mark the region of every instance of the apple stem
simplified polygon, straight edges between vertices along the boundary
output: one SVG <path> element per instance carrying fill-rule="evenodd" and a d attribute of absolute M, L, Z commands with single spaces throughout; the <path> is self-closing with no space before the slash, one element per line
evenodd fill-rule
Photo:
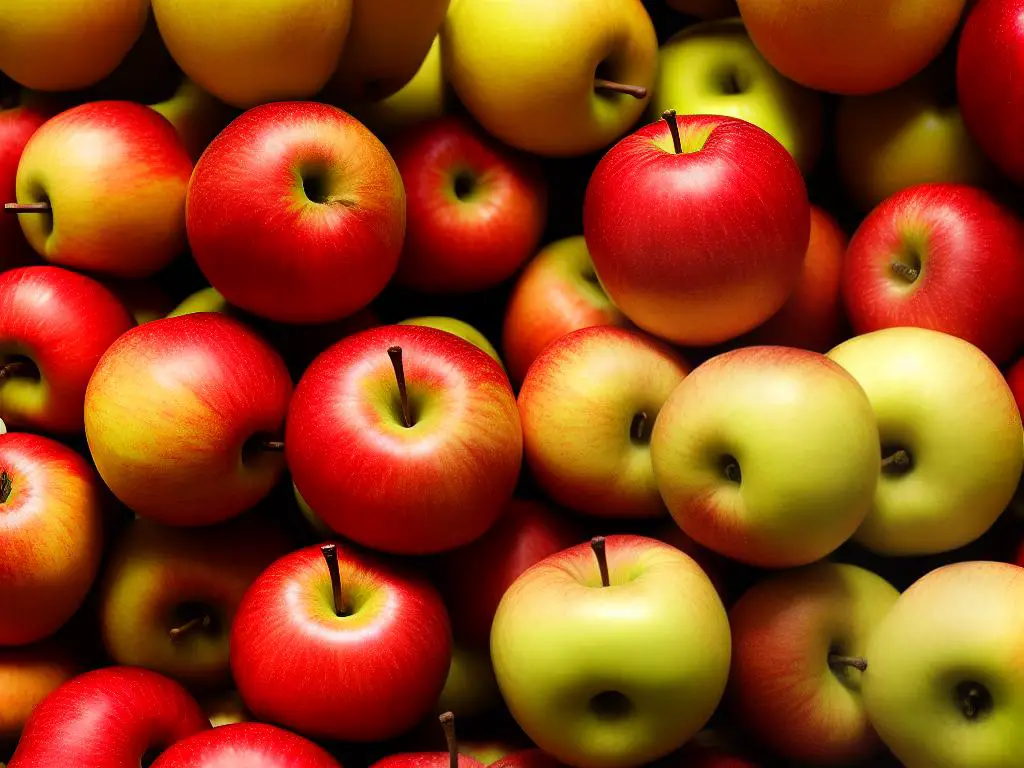
<path fill-rule="evenodd" d="M 630 436 L 632 441 L 636 443 L 647 443 L 650 441 L 649 418 L 647 412 L 641 412 L 635 415 L 631 423 Z"/>
<path fill-rule="evenodd" d="M 321 545 L 321 552 L 327 564 L 331 581 L 335 615 L 340 618 L 345 615 L 343 609 L 342 588 L 338 558 L 337 553 L 337 546 L 332 543 Z"/>
<path fill-rule="evenodd" d="M 904 470 L 911 465 L 911 459 L 909 453 L 903 449 L 899 449 L 887 456 L 884 456 L 881 461 L 881 468 L 884 470 L 893 470 L 897 471 Z"/>
<path fill-rule="evenodd" d="M 0 382 L 3 382 L 7 378 L 23 373 L 27 373 L 31 368 L 30 364 L 20 361 L 16 361 L 0 366 Z"/>
<path fill-rule="evenodd" d="M 198 629 L 207 629 L 211 623 L 211 618 L 208 614 L 192 619 L 180 626 L 170 629 L 168 634 L 171 641 L 175 642 Z"/>
<path fill-rule="evenodd" d="M 3 504 L 7 502 L 11 494 L 13 485 L 12 481 L 6 470 L 0 471 L 0 504 Z"/>
<path fill-rule="evenodd" d="M 961 690 L 961 699 L 960 701 L 962 714 L 969 720 L 975 720 L 991 701 L 988 692 L 979 685 L 971 683 Z"/>
<path fill-rule="evenodd" d="M 900 261 L 895 261 L 891 263 L 891 270 L 898 276 L 904 279 L 909 283 L 913 283 L 919 278 L 919 269 L 906 264 Z"/>
<path fill-rule="evenodd" d="M 828 659 L 829 666 L 833 666 L 852 667 L 862 672 L 867 670 L 868 662 L 862 657 L 853 657 L 836 654 L 829 654 Z"/>
<path fill-rule="evenodd" d="M 268 452 L 282 452 L 285 448 L 285 442 L 278 440 L 264 439 L 259 442 L 260 450 Z"/>
<path fill-rule="evenodd" d="M 682 147 L 680 134 L 676 118 L 676 112 L 673 108 L 662 112 L 662 118 L 668 123 L 670 132 L 672 137 L 674 150 L 676 154 L 682 154 Z"/>
<path fill-rule="evenodd" d="M 610 587 L 610 578 L 606 553 L 606 539 L 600 535 L 591 539 L 591 547 L 597 560 L 602 584 L 603 587 Z"/>
<path fill-rule="evenodd" d="M 410 410 L 407 389 L 401 346 L 392 346 L 387 351 L 393 366 L 397 382 L 401 404 L 403 423 L 407 429 L 413 426 Z"/>
<path fill-rule="evenodd" d="M 455 728 L 455 717 L 453 712 L 449 711 L 439 715 L 439 720 L 443 729 L 447 745 L 449 757 L 449 768 L 458 768 L 459 759 L 458 750 L 458 743 Z"/>
<path fill-rule="evenodd" d="M 40 202 L 36 203 L 5 203 L 5 211 L 16 214 L 29 213 L 48 213 L 52 210 L 49 202 Z"/>
<path fill-rule="evenodd" d="M 620 93 L 631 96 L 639 100 L 647 97 L 648 91 L 647 87 L 618 83 L 618 82 L 597 78 L 594 82 L 594 88 L 598 91 L 604 91 L 616 93 Z"/>

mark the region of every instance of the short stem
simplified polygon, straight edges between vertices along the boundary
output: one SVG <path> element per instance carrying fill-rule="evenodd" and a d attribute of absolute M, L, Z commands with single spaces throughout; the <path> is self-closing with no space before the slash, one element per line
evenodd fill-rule
<path fill-rule="evenodd" d="M 285 442 L 278 440 L 263 439 L 258 442 L 258 447 L 261 451 L 272 452 L 282 452 L 285 448 Z"/>
<path fill-rule="evenodd" d="M 909 283 L 913 283 L 919 278 L 919 269 L 915 268 L 900 261 L 893 261 L 890 266 L 893 272 L 898 276 L 904 279 Z"/>
<path fill-rule="evenodd" d="M 911 460 L 909 453 L 905 449 L 900 449 L 886 456 L 881 459 L 881 468 L 884 470 L 899 470 L 910 466 Z"/>
<path fill-rule="evenodd" d="M 604 79 L 598 78 L 594 81 L 594 90 L 620 93 L 631 96 L 637 99 L 645 99 L 649 91 L 646 87 L 620 83 Z"/>
<path fill-rule="evenodd" d="M 668 123 L 670 132 L 672 137 L 674 150 L 676 154 L 681 154 L 682 150 L 681 139 L 676 118 L 676 112 L 673 108 L 662 112 L 662 118 Z"/>
<path fill-rule="evenodd" d="M 453 713 L 449 711 L 440 715 L 439 719 L 443 729 L 447 745 L 449 757 L 449 768 L 458 768 L 459 761 L 458 750 L 458 743 L 455 728 L 455 717 Z"/>
<path fill-rule="evenodd" d="M 198 617 L 192 619 L 180 626 L 170 629 L 168 633 L 170 640 L 174 642 L 198 630 L 203 630 L 208 628 L 211 623 L 211 616 L 205 615 Z"/>
<path fill-rule="evenodd" d="M 3 504 L 7 502 L 11 494 L 13 486 L 12 480 L 6 470 L 0 471 L 0 504 Z"/>
<path fill-rule="evenodd" d="M 50 213 L 51 207 L 48 202 L 41 202 L 37 203 L 5 203 L 5 211 L 18 214 L 29 213 Z"/>
<path fill-rule="evenodd" d="M 868 665 L 867 661 L 862 657 L 853 657 L 836 654 L 829 654 L 828 659 L 828 663 L 830 667 L 838 666 L 854 668 L 862 672 L 866 670 Z"/>
<path fill-rule="evenodd" d="M 604 537 L 599 536 L 591 539 L 591 547 L 597 560 L 602 584 L 603 587 L 610 587 L 610 578 L 606 553 L 606 541 Z"/>
<path fill-rule="evenodd" d="M 30 364 L 20 361 L 16 361 L 0 366 L 0 383 L 7 378 L 24 373 L 28 373 L 31 369 Z"/>
<path fill-rule="evenodd" d="M 337 553 L 337 546 L 332 543 L 330 544 L 325 544 L 320 547 L 322 554 L 327 564 L 330 576 L 332 588 L 334 610 L 337 617 L 344 617 L 341 579 Z"/>
<path fill-rule="evenodd" d="M 410 410 L 407 389 L 401 346 L 392 346 L 387 350 L 393 366 L 398 387 L 401 404 L 403 423 L 406 428 L 413 426 Z"/>
<path fill-rule="evenodd" d="M 634 416 L 631 424 L 630 435 L 631 440 L 636 443 L 647 443 L 650 439 L 649 418 L 647 412 L 640 412 Z"/>
<path fill-rule="evenodd" d="M 961 691 L 961 710 L 965 718 L 972 720 L 976 719 L 984 708 L 990 703 L 989 696 L 986 690 L 976 684 L 970 684 Z"/>

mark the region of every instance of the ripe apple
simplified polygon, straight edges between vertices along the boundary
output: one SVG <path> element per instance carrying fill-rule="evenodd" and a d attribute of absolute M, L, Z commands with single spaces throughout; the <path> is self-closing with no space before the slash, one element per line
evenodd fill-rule
<path fill-rule="evenodd" d="M 16 181 L 17 169 L 24 149 L 30 138 L 50 115 L 33 106 L 20 106 L 9 109 L 0 109 L 0 201 L 11 201 L 16 199 Z M 31 263 L 35 254 L 25 239 L 16 217 L 0 214 L 0 271 Z"/>
<path fill-rule="evenodd" d="M 83 405 L 88 381 L 102 355 L 118 337 L 133 327 L 134 321 L 124 306 L 113 294 L 97 281 L 69 270 L 48 266 L 34 266 L 10 270 L 0 275 L 0 416 L 12 427 L 68 434 L 80 433 L 83 428 Z"/>
<path fill-rule="evenodd" d="M 246 722 L 252 722 L 252 716 L 245 707 L 240 695 L 236 689 L 221 690 L 198 700 L 212 726 L 216 728 L 228 725 Z"/>
<path fill-rule="evenodd" d="M 556 502 L 584 514 L 615 518 L 661 517 L 666 511 L 655 480 L 651 459 L 651 434 L 663 405 L 689 371 L 689 366 L 671 347 L 635 331 L 605 326 L 577 330 L 553 342 L 534 360 L 527 373 L 518 397 L 525 455 L 535 480 Z"/>
<path fill-rule="evenodd" d="M 173 306 L 173 301 L 164 288 L 165 283 L 157 278 L 138 280 L 106 279 L 99 280 L 126 308 L 136 324 L 140 325 L 165 317 Z"/>
<path fill-rule="evenodd" d="M 548 244 L 526 266 L 516 283 L 506 308 L 503 327 L 502 346 L 513 382 L 521 383 L 531 363 L 549 343 L 573 331 L 588 327 L 604 325 L 626 327 L 632 324 L 610 300 L 598 280 L 583 236 L 574 236 Z"/>
<path fill-rule="evenodd" d="M 829 357 L 848 371 L 863 386 L 876 415 L 882 448 L 883 466 L 870 512 L 854 539 L 877 553 L 888 555 L 919 555 L 946 552 L 970 543 L 987 531 L 1011 501 L 1024 465 L 1024 453 L 1021 418 L 1008 385 L 996 366 L 976 347 L 956 337 L 924 328 L 889 328 L 849 339 L 828 353 Z"/>
<path fill-rule="evenodd" d="M 559 762 L 556 758 L 541 749 L 534 748 L 515 751 L 495 763 L 490 764 L 490 768 L 565 768 L 563 763 Z"/>
<path fill-rule="evenodd" d="M 509 149 L 485 134 L 465 117 L 447 116 L 412 128 L 389 144 L 408 196 L 406 236 L 395 280 L 419 292 L 442 293 L 466 293 L 493 287 L 511 276 L 535 252 L 545 227 L 547 189 L 538 159 Z"/>
<path fill-rule="evenodd" d="M 1010 370 L 1007 376 L 1008 383 L 1013 393 L 1020 412 L 1024 415 L 1024 358 L 1021 358 Z"/>
<path fill-rule="evenodd" d="M 0 434 L 0 549 L 3 553 L 3 566 L 0 570 L 0 647 L 23 645 L 49 637 L 66 623 L 82 604 L 97 574 L 103 543 L 103 513 L 99 484 L 91 468 L 82 457 L 69 448 L 50 439 L 25 433 Z"/>
<path fill-rule="evenodd" d="M 614 303 L 640 328 L 678 344 L 707 345 L 721 342 L 753 329 L 778 311 L 796 288 L 809 241 L 810 212 L 806 189 L 798 167 L 786 149 L 761 128 L 736 118 L 702 115 L 666 116 L 666 120 L 650 124 L 617 143 L 599 162 L 587 186 L 583 213 L 584 234 L 599 280 Z"/>
<path fill-rule="evenodd" d="M 208 280 L 231 304 L 278 322 L 313 323 L 337 320 L 367 305 L 384 287 L 396 269 L 405 229 L 405 194 L 400 173 L 384 146 L 358 121 L 335 107 L 311 102 L 284 102 L 255 107 L 235 120 L 213 140 L 197 164 L 189 186 L 187 204 L 188 237 L 194 257 Z"/>
<path fill-rule="evenodd" d="M 451 633 L 443 602 L 434 588 L 424 578 L 334 544 L 303 548 L 274 562 L 250 587 L 236 613 L 231 636 L 231 668 L 244 702 L 258 719 L 272 721 L 314 737 L 363 742 L 389 739 L 410 729 L 432 710 L 443 688 L 451 660 Z"/>
<path fill-rule="evenodd" d="M 1024 148 L 1019 140 L 1024 123 L 1024 27 L 1021 23 L 1024 6 L 1023 0 L 982 0 L 969 11 L 959 42 L 956 78 L 957 93 L 966 126 L 988 156 L 1005 174 L 1019 184 L 1024 183 Z"/>
<path fill-rule="evenodd" d="M 693 559 L 709 578 L 727 609 L 732 601 L 732 591 L 728 578 L 735 569 L 736 563 L 698 543 L 681 529 L 672 519 L 668 519 L 653 532 L 653 537 L 678 549 Z"/>
<path fill-rule="evenodd" d="M 45 699 L 32 713 L 8 768 L 54 768 L 58 766 L 74 766 L 82 768 L 102 768 L 139 765 L 144 757 L 160 751 L 193 734 L 211 728 L 195 700 L 177 683 L 151 671 L 128 667 L 109 667 L 84 673 L 64 684 Z"/>
<path fill-rule="evenodd" d="M 197 526 L 224 521 L 255 505 L 274 487 L 284 468 L 280 435 L 293 384 L 282 360 L 259 336 L 237 321 L 216 313 L 200 313 L 150 322 L 123 334 L 102 356 L 88 385 L 85 400 L 85 430 L 91 454 L 101 477 L 118 499 L 140 516 L 170 525 Z"/>
<path fill-rule="evenodd" d="M 487 338 L 478 330 L 467 322 L 452 317 L 436 316 L 422 316 L 408 319 L 400 322 L 399 325 L 413 325 L 434 328 L 451 333 L 474 345 L 485 352 L 500 364 L 503 364 L 497 351 Z"/>
<path fill-rule="evenodd" d="M 299 382 L 288 413 L 285 449 L 291 475 L 302 496 L 332 530 L 359 544 L 392 553 L 425 554 L 449 550 L 477 539 L 494 523 L 516 486 L 522 459 L 522 432 L 514 395 L 502 367 L 479 348 L 451 334 L 430 327 L 382 326 L 350 336 L 328 349 L 311 364 Z"/>
<path fill-rule="evenodd" d="M 475 759 L 486 766 L 492 766 L 496 763 L 517 752 L 522 751 L 523 745 L 504 741 L 473 741 L 459 740 L 459 752 Z"/>
<path fill-rule="evenodd" d="M 1015 357 L 1024 339 L 1024 227 L 1012 212 L 980 189 L 954 184 L 923 184 L 900 191 L 879 205 L 861 224 L 850 243 L 842 279 L 842 296 L 854 330 L 859 334 L 900 326 L 918 326 L 958 336 L 978 347 L 998 364 Z"/>
<path fill-rule="evenodd" d="M 457 643 L 453 646 L 451 661 L 444 687 L 435 706 L 436 711 L 458 711 L 461 717 L 472 718 L 487 714 L 501 704 L 501 696 L 494 674 L 489 652 L 485 643 L 483 648 L 463 646 Z"/>
<path fill-rule="evenodd" d="M 966 0 L 805 0 L 783 3 L 772 0 L 737 0 L 740 15 L 754 43 L 769 62 L 784 75 L 810 88 L 844 94 L 868 94 L 882 91 L 900 84 L 919 72 L 936 57 L 955 32 Z"/>
<path fill-rule="evenodd" d="M 167 314 L 168 318 L 203 312 L 231 314 L 231 307 L 220 292 L 210 286 L 198 290 L 189 295 Z"/>
<path fill-rule="evenodd" d="M 725 689 L 730 659 L 730 636 L 726 612 L 710 581 L 692 559 L 667 544 L 643 537 L 618 535 L 582 544 L 546 558 L 522 574 L 503 597 L 492 628 L 491 653 L 499 686 L 513 717 L 534 743 L 562 762 L 580 768 L 612 768 L 641 765 L 671 753 L 695 734 L 713 714 Z"/>
<path fill-rule="evenodd" d="M 1024 731 L 1014 726 L 1024 715 L 1024 671 L 1019 662 L 1020 637 L 1024 636 L 1024 569 L 1012 564 L 974 561 L 957 563 L 931 571 L 907 589 L 872 634 L 867 650 L 868 667 L 862 678 L 862 696 L 872 724 L 894 754 L 906 768 L 979 768 L 1012 768 L 1024 750 Z"/>
<path fill-rule="evenodd" d="M 445 733 L 448 749 L 444 752 L 428 752 L 402 753 L 383 758 L 372 765 L 371 768 L 483 768 L 483 763 L 473 758 L 460 753 L 455 731 L 455 720 L 452 712 L 445 712 L 439 718 Z"/>
<path fill-rule="evenodd" d="M 222 768 L 248 766 L 263 768 L 341 768 L 340 764 L 326 751 L 316 744 L 289 731 L 270 725 L 259 723 L 238 723 L 200 732 L 175 743 L 154 761 L 151 768 Z"/>
<path fill-rule="evenodd" d="M 817 95 L 780 75 L 759 53 L 737 17 L 688 26 L 665 42 L 660 49 L 657 85 L 648 108 L 651 119 L 658 119 L 665 110 L 674 109 L 681 115 L 717 114 L 745 120 L 766 130 L 790 152 L 804 173 L 811 169 L 819 153 L 822 140 L 821 102 Z"/>
<path fill-rule="evenodd" d="M 542 156 L 578 156 L 603 148 L 627 131 L 643 113 L 657 70 L 657 36 L 641 0 L 620 0 L 602 5 L 599 13 L 588 0 L 519 0 L 513 4 L 503 0 L 477 0 L 452 4 L 441 32 L 443 67 L 461 102 L 484 129 L 508 145 Z"/>
<path fill-rule="evenodd" d="M 9 741 L 16 742 L 29 716 L 42 700 L 61 685 L 78 673 L 79 664 L 66 649 L 52 642 L 48 642 L 29 646 L 0 650 L 0 746 Z"/>
<path fill-rule="evenodd" d="M 854 377 L 819 353 L 784 347 L 747 347 L 717 355 L 694 369 L 671 394 L 656 420 L 651 441 L 651 453 L 657 485 L 676 523 L 697 542 L 725 556 L 755 566 L 776 568 L 808 564 L 824 557 L 850 538 L 870 510 L 879 476 L 879 436 L 871 404 Z"/>
<path fill-rule="evenodd" d="M 197 162 L 202 153 L 217 134 L 226 127 L 233 118 L 237 116 L 237 112 L 211 95 L 187 78 L 183 78 L 175 93 L 166 100 L 150 105 L 156 111 L 165 117 L 177 130 L 192 160 Z"/>

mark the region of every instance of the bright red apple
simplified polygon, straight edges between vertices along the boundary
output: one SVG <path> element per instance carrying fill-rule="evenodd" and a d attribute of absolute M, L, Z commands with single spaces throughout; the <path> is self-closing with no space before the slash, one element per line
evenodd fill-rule
<path fill-rule="evenodd" d="M 79 665 L 66 648 L 53 642 L 46 642 L 23 647 L 0 650 L 0 749 L 5 742 L 12 740 L 16 742 L 28 718 L 41 701 L 58 687 L 77 674 Z"/>
<path fill-rule="evenodd" d="M 16 200 L 16 179 L 18 165 L 25 147 L 31 137 L 46 120 L 48 115 L 33 107 L 23 106 L 10 109 L 0 110 L 0 202 Z M 32 262 L 34 254 L 24 237 L 16 216 L 0 213 L 0 271 Z"/>
<path fill-rule="evenodd" d="M 492 764 L 487 768 L 564 768 L 564 764 L 548 753 L 538 748 L 532 748 L 517 751 Z"/>
<path fill-rule="evenodd" d="M 341 768 L 340 764 L 320 746 L 287 730 L 260 723 L 238 723 L 203 731 L 177 742 L 167 750 L 152 764 L 152 768 Z"/>
<path fill-rule="evenodd" d="M 1024 416 L 1024 357 L 1011 368 L 1007 376 L 1007 379 L 1021 414 Z"/>
<path fill-rule="evenodd" d="M 453 713 L 447 712 L 442 714 L 439 718 L 444 729 L 448 750 L 443 752 L 416 752 L 396 754 L 382 759 L 373 764 L 370 768 L 483 768 L 484 764 L 473 758 L 459 753 L 455 730 L 455 721 Z"/>

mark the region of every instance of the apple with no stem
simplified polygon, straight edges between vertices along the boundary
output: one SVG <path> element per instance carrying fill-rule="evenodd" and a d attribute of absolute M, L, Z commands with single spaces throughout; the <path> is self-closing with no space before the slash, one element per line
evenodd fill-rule
<path fill-rule="evenodd" d="M 206 695 L 199 699 L 200 705 L 214 728 L 227 725 L 253 721 L 252 715 L 246 708 L 237 690 L 232 688 Z"/>
<path fill-rule="evenodd" d="M 258 768 L 341 768 L 340 764 L 324 749 L 312 742 L 287 730 L 261 723 L 238 723 L 200 732 L 175 743 L 154 761 L 151 768 L 226 768 L 230 766 Z"/>
<path fill-rule="evenodd" d="M 435 706 L 436 711 L 458 711 L 463 718 L 474 718 L 488 713 L 501 704 L 501 696 L 495 678 L 488 648 L 472 647 L 457 643 L 453 644 L 451 661 L 445 685 Z"/>
<path fill-rule="evenodd" d="M 280 434 L 293 384 L 282 360 L 261 338 L 241 323 L 219 314 L 201 313 L 149 322 L 122 335 L 104 354 L 91 378 L 85 398 L 85 430 L 90 450 L 100 475 L 116 496 L 137 515 L 170 525 L 195 526 L 220 522 L 251 508 L 272 489 L 284 469 Z"/>
<path fill-rule="evenodd" d="M 49 114 L 33 106 L 20 106 L 9 109 L 0 109 L 0 202 L 16 200 L 16 181 L 17 169 L 24 149 L 32 135 L 45 122 Z M 16 216 L 0 213 L 0 271 L 30 263 L 35 255 L 25 239 Z"/>
<path fill-rule="evenodd" d="M 0 748 L 8 741 L 16 743 L 28 718 L 42 700 L 61 685 L 78 673 L 79 662 L 63 647 L 52 641 L 28 646 L 0 650 Z"/>
<path fill-rule="evenodd" d="M 444 752 L 428 752 L 402 753 L 383 758 L 372 765 L 371 768 L 483 768 L 483 763 L 471 757 L 459 753 L 459 748 L 455 730 L 455 718 L 452 712 L 444 712 L 439 718 L 445 734 L 448 750 Z"/>

